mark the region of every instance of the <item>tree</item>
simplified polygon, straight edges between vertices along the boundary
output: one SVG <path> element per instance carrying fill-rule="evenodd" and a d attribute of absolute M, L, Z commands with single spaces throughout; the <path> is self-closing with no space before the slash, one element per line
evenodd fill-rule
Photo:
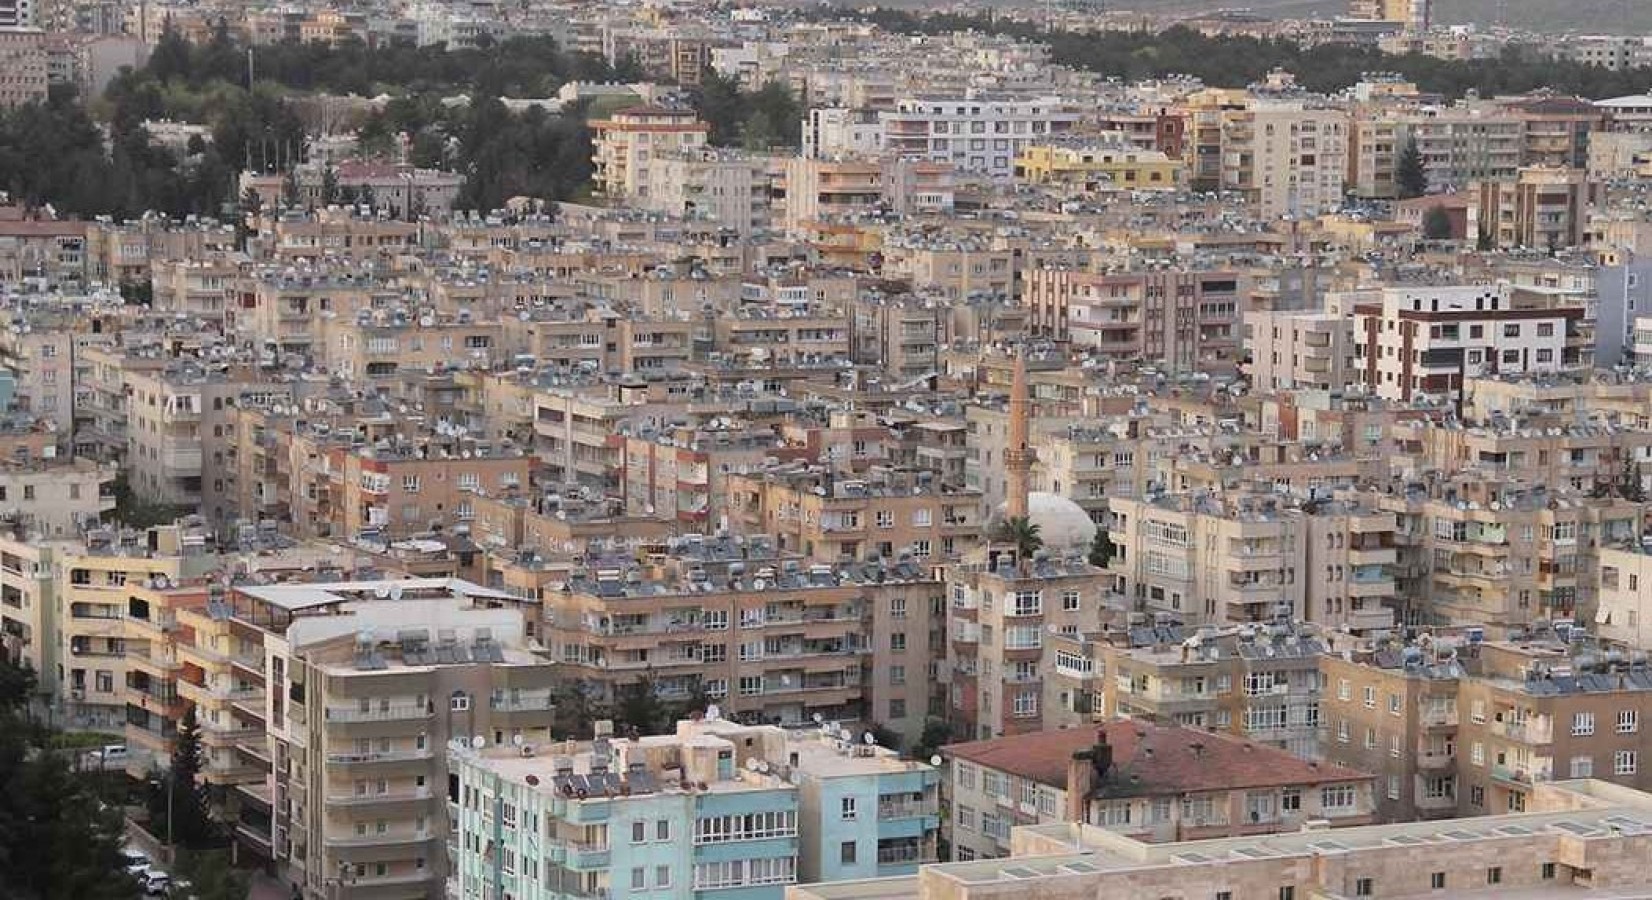
<path fill-rule="evenodd" d="M 166 773 L 152 772 L 150 779 L 152 789 L 149 804 L 151 829 L 171 845 L 197 850 L 213 847 L 221 842 L 220 831 L 211 817 L 206 785 L 199 780 L 204 759 L 195 707 L 189 706 L 176 730 L 170 768 Z"/>
<path fill-rule="evenodd" d="M 1043 545 L 1041 534 L 1041 526 L 1027 517 L 1007 518 L 999 527 L 997 536 L 999 540 L 1014 544 L 1018 559 L 1030 559 Z"/>
<path fill-rule="evenodd" d="M 1425 239 L 1437 241 L 1451 239 L 1453 231 L 1453 222 L 1450 214 L 1443 205 L 1437 205 L 1430 208 L 1425 215 L 1423 221 L 1423 231 Z"/>
<path fill-rule="evenodd" d="M 1428 180 L 1423 158 L 1415 139 L 1409 139 L 1396 160 L 1395 179 L 1400 199 L 1409 199 L 1422 196 L 1427 192 Z"/>
<path fill-rule="evenodd" d="M 667 711 L 658 695 L 655 682 L 651 673 L 645 672 L 637 682 L 623 687 L 616 712 L 617 724 L 637 728 L 643 735 L 661 733 L 666 725 Z"/>
<path fill-rule="evenodd" d="M 337 171 L 333 166 L 329 165 L 323 169 L 321 188 L 321 204 L 325 206 L 338 202 L 340 198 L 340 188 Z"/>
<path fill-rule="evenodd" d="M 249 874 L 232 866 L 229 850 L 208 850 L 192 851 L 186 850 L 179 853 L 175 867 L 179 876 L 190 883 L 189 896 L 197 900 L 245 900 L 249 894 L 251 880 Z"/>
<path fill-rule="evenodd" d="M 118 855 L 124 834 L 120 810 L 100 803 L 89 780 L 72 773 L 69 753 L 49 749 L 49 743 L 28 717 L 28 704 L 36 686 L 33 671 L 0 653 L 0 887 L 0 894 L 10 900 L 53 900 L 73 897 L 88 900 L 137 900 L 141 890 L 134 879 L 125 874 Z"/>
<path fill-rule="evenodd" d="M 550 727 L 553 738 L 561 740 L 572 739 L 589 739 L 593 733 L 592 723 L 597 719 L 603 718 L 605 713 L 592 698 L 586 682 L 570 680 L 562 683 L 555 693 Z"/>
<path fill-rule="evenodd" d="M 1098 568 L 1106 568 L 1117 550 L 1111 540 L 1109 531 L 1104 527 L 1098 527 L 1088 553 L 1088 563 Z"/>
<path fill-rule="evenodd" d="M 918 740 L 914 743 L 911 753 L 913 758 L 922 761 L 927 761 L 936 754 L 939 748 L 952 742 L 954 738 L 953 729 L 945 720 L 930 718 L 926 722 Z"/>
<path fill-rule="evenodd" d="M 282 205 L 289 209 L 297 208 L 301 202 L 300 189 L 295 169 L 289 169 L 284 176 L 282 184 Z"/>

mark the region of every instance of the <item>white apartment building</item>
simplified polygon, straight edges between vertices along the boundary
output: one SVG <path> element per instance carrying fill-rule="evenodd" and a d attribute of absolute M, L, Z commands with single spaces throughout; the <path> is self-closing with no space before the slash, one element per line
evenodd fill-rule
<path fill-rule="evenodd" d="M 1453 396 L 1468 376 L 1556 373 L 1585 364 L 1587 354 L 1574 338 L 1586 311 L 1582 307 L 1540 302 L 1516 303 L 1508 285 L 1489 286 L 1409 287 L 1384 289 L 1380 302 L 1354 306 L 1354 377 L 1383 399 L 1409 400 L 1418 395 Z"/>
<path fill-rule="evenodd" d="M 828 159 L 846 156 L 872 155 L 882 151 L 884 143 L 884 125 L 877 110 L 861 108 L 830 107 L 810 109 L 803 126 L 802 155 L 807 158 Z"/>
<path fill-rule="evenodd" d="M 947 98 L 909 98 L 898 101 L 895 110 L 881 113 L 885 149 L 898 155 L 951 163 L 958 169 L 1006 180 L 1013 175 L 1015 158 L 1030 144 L 1048 142 L 1050 138 L 1072 131 L 1080 117 L 1057 95 L 1031 98 L 989 98 L 967 95 Z"/>

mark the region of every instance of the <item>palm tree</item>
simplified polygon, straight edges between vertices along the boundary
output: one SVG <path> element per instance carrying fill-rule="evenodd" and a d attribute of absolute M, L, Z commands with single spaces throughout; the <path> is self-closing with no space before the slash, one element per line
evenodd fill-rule
<path fill-rule="evenodd" d="M 1030 559 L 1043 545 L 1040 525 L 1031 521 L 1029 517 L 1015 517 L 1007 519 L 999 526 L 998 538 L 1003 541 L 1014 544 L 1018 559 Z"/>

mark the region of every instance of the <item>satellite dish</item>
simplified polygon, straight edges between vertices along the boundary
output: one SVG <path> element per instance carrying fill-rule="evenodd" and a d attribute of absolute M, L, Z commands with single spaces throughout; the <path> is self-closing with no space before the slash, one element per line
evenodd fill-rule
<path fill-rule="evenodd" d="M 759 764 L 758 771 L 763 774 L 768 774 L 772 768 L 768 762 L 764 761 Z"/>
<path fill-rule="evenodd" d="M 375 596 L 380 599 L 387 599 L 390 595 L 390 591 L 388 587 L 382 584 L 375 587 L 374 592 Z"/>
<path fill-rule="evenodd" d="M 513 745 L 519 747 L 523 746 L 525 742 L 524 736 L 520 733 L 513 734 L 512 741 Z"/>
<path fill-rule="evenodd" d="M 755 758 L 748 758 L 745 764 L 745 768 L 750 771 L 757 771 L 761 762 Z"/>
<path fill-rule="evenodd" d="M 876 739 L 873 733 L 868 731 L 863 734 L 863 740 L 866 745 L 876 745 Z"/>
<path fill-rule="evenodd" d="M 400 601 L 403 596 L 403 586 L 398 584 L 391 588 L 389 594 L 391 600 L 396 601 Z"/>
<path fill-rule="evenodd" d="M 707 706 L 705 714 L 705 719 L 714 721 L 720 719 L 720 708 L 716 703 L 712 703 Z"/>
<path fill-rule="evenodd" d="M 932 766 L 939 766 L 943 764 L 943 759 L 939 754 L 935 754 L 930 757 L 929 761 Z"/>
<path fill-rule="evenodd" d="M 813 713 L 812 719 L 815 724 L 820 725 L 823 721 L 823 716 L 820 712 Z"/>
<path fill-rule="evenodd" d="M 483 748 L 486 744 L 486 738 L 482 735 L 478 734 L 478 735 L 473 736 L 471 743 L 473 748 L 479 750 Z"/>

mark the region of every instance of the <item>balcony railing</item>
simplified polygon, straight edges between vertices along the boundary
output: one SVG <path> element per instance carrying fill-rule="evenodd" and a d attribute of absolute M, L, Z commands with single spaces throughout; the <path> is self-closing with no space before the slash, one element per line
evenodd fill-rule
<path fill-rule="evenodd" d="M 351 752 L 328 753 L 327 758 L 328 763 L 345 764 L 385 763 L 408 761 L 429 760 L 434 754 L 430 749 L 418 750 Z"/>
<path fill-rule="evenodd" d="M 399 704 L 386 707 L 375 707 L 363 710 L 358 707 L 330 707 L 326 709 L 326 720 L 330 722 L 372 722 L 426 719 L 433 715 L 430 705 L 408 704 Z"/>

